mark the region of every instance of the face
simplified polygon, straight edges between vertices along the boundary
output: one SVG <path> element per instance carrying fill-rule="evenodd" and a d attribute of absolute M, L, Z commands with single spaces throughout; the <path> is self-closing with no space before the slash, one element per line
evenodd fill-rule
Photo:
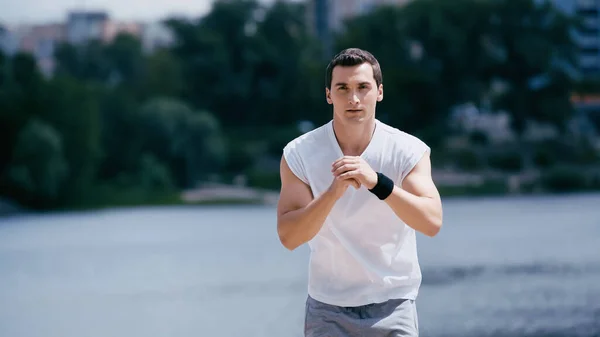
<path fill-rule="evenodd" d="M 344 124 L 351 123 L 363 123 L 374 119 L 376 103 L 383 99 L 383 84 L 377 85 L 373 75 L 373 68 L 368 62 L 363 64 L 349 67 L 341 66 L 334 67 L 332 74 L 331 90 L 326 88 L 326 94 L 327 102 L 333 105 L 334 115 L 334 120 L 338 121 Z"/>

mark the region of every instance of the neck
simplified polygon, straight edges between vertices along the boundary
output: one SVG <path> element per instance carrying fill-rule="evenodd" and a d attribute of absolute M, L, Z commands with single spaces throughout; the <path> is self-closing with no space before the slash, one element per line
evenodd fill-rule
<path fill-rule="evenodd" d="M 375 119 L 363 123 L 357 124 L 344 124 L 334 119 L 333 124 L 333 129 L 339 145 L 344 155 L 351 156 L 358 156 L 362 154 L 367 147 L 371 140 L 375 129 Z"/>

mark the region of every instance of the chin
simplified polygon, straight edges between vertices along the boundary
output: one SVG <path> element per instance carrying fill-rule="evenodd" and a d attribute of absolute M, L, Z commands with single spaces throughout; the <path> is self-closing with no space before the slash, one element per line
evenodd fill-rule
<path fill-rule="evenodd" d="M 367 119 L 363 116 L 349 116 L 345 118 L 347 122 L 351 123 L 355 123 L 356 124 L 365 122 Z"/>
<path fill-rule="evenodd" d="M 363 114 L 357 114 L 347 113 L 343 116 L 346 121 L 356 123 L 360 123 L 364 122 L 368 120 L 368 116 L 367 116 Z"/>
<path fill-rule="evenodd" d="M 358 113 L 349 113 L 345 111 L 341 112 L 343 113 L 336 113 L 334 117 L 344 124 L 362 124 L 371 120 L 372 115 L 370 115 L 364 112 Z"/>

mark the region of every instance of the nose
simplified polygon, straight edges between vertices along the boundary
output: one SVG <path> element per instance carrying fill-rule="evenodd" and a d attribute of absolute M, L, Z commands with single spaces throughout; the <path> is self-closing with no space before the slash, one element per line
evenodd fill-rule
<path fill-rule="evenodd" d="M 356 105 L 360 103 L 360 101 L 358 95 L 356 93 L 352 92 L 350 95 L 349 99 L 349 103 L 353 105 Z"/>

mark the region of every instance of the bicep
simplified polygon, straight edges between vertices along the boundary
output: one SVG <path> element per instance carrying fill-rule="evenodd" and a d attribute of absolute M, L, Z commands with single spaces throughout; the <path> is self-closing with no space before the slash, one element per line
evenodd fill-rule
<path fill-rule="evenodd" d="M 435 199 L 440 199 L 439 193 L 433 181 L 431 173 L 431 164 L 429 152 L 427 150 L 422 157 L 411 171 L 405 178 L 402 183 L 402 189 L 417 196 L 423 197 L 427 197 Z"/>
<path fill-rule="evenodd" d="M 284 157 L 282 156 L 280 166 L 281 188 L 280 195 L 277 207 L 277 214 L 280 216 L 286 213 L 303 208 L 313 200 L 313 196 L 309 186 L 297 177 L 290 169 Z"/>

